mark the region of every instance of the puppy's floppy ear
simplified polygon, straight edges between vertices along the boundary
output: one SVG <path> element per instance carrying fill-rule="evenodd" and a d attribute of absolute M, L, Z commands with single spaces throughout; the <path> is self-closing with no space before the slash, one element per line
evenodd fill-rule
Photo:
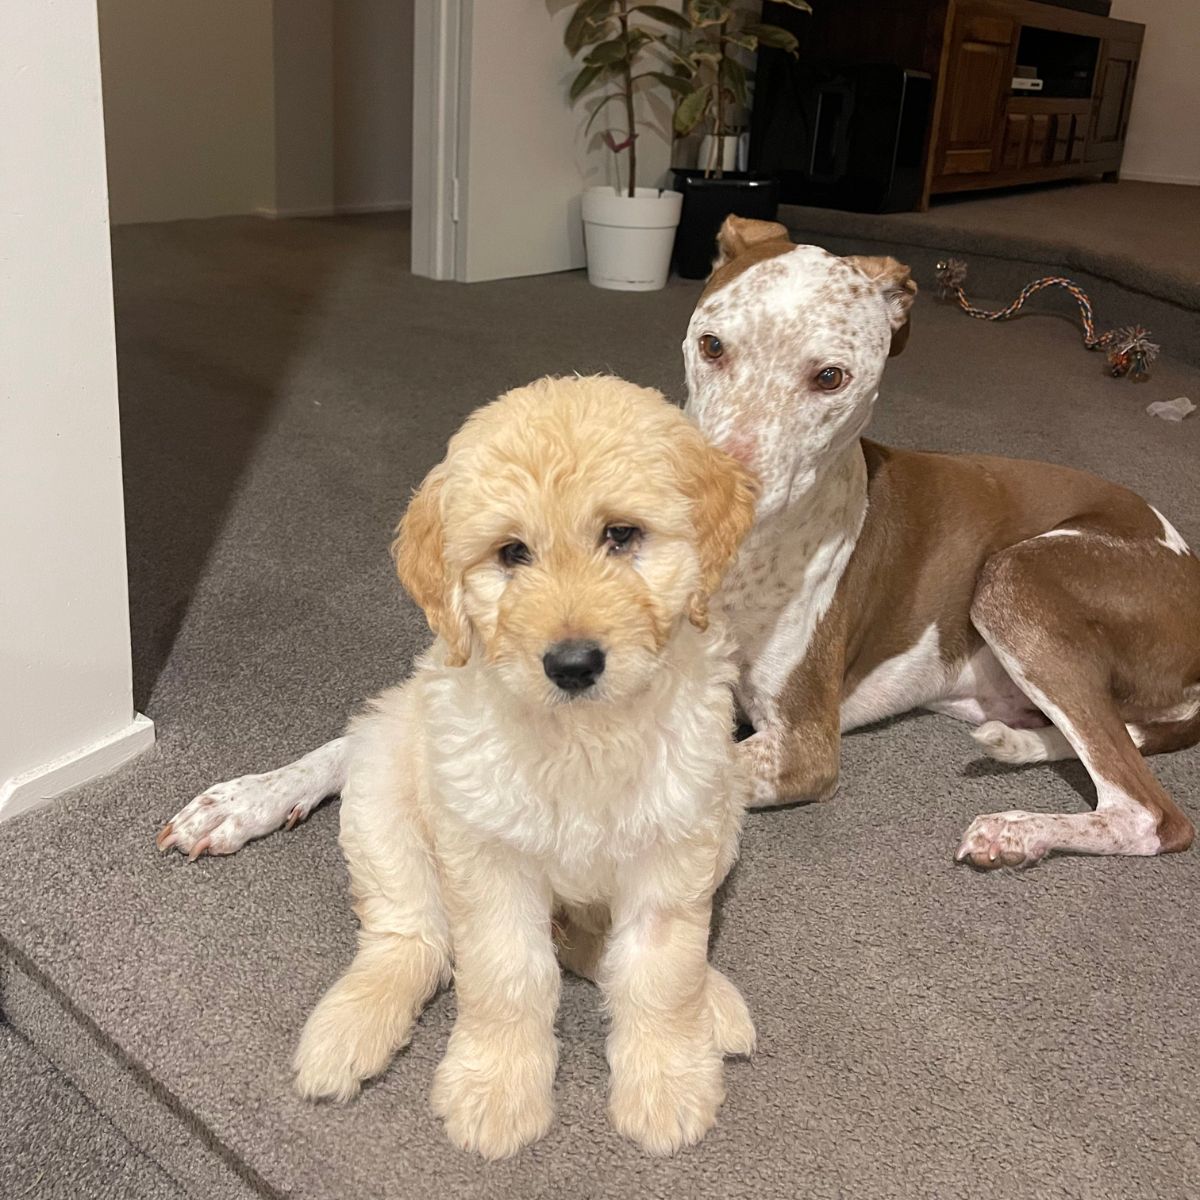
<path fill-rule="evenodd" d="M 470 631 L 462 606 L 460 587 L 449 578 L 444 552 L 444 522 L 442 512 L 442 500 L 445 478 L 444 463 L 431 471 L 412 499 L 398 527 L 392 546 L 392 553 L 401 583 L 424 612 L 431 629 L 447 642 L 447 665 L 460 666 L 466 663 L 470 655 Z"/>
<path fill-rule="evenodd" d="M 908 267 L 889 257 L 847 256 L 846 260 L 868 277 L 880 283 L 887 305 L 890 323 L 893 331 L 889 357 L 897 355 L 905 348 L 910 332 L 910 311 L 918 289 Z"/>
<path fill-rule="evenodd" d="M 732 214 L 725 218 L 717 237 L 717 257 L 713 267 L 714 270 L 737 258 L 750 247 L 765 242 L 781 240 L 790 243 L 787 228 L 781 223 L 742 218 Z"/>
<path fill-rule="evenodd" d="M 741 542 L 754 523 L 757 484 L 750 473 L 733 457 L 711 446 L 696 432 L 680 445 L 683 491 L 691 498 L 697 549 L 700 561 L 700 578 L 696 594 L 689 601 L 688 618 L 699 629 L 708 628 L 708 599 L 717 589 Z"/>

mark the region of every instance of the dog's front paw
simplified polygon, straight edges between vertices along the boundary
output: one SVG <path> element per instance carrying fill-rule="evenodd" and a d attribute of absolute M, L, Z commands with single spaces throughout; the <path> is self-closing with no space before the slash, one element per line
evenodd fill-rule
<path fill-rule="evenodd" d="M 165 825 L 155 839 L 159 850 L 177 849 L 192 861 L 203 854 L 226 855 L 234 853 L 249 841 L 269 834 L 286 822 L 289 828 L 306 817 L 322 798 L 306 788 L 303 777 L 282 772 L 245 776 L 213 785 L 192 800 Z"/>
<path fill-rule="evenodd" d="M 436 1071 L 431 1096 L 432 1109 L 444 1120 L 447 1136 L 459 1147 L 493 1160 L 507 1157 L 546 1134 L 553 1119 L 552 1084 L 557 1057 L 552 1036 L 531 1038 L 522 1045 L 515 1045 L 508 1029 L 492 1045 L 484 1035 L 453 1033 L 445 1056 Z"/>
<path fill-rule="evenodd" d="M 1050 848 L 1049 833 L 1044 815 L 1020 811 L 1012 811 L 977 817 L 968 828 L 955 855 L 956 861 L 965 861 L 980 869 L 994 869 L 1006 866 L 1032 865 L 1046 856 Z"/>
<path fill-rule="evenodd" d="M 756 1043 L 756 1032 L 747 1004 L 734 984 L 719 971 L 710 966 L 708 970 L 707 995 L 713 1022 L 713 1035 L 716 1046 L 721 1055 L 749 1057 L 753 1053 Z"/>
<path fill-rule="evenodd" d="M 356 1096 L 363 1081 L 380 1074 L 388 1065 L 397 1049 L 407 1042 L 412 1025 L 411 1010 L 390 997 L 374 997 L 353 973 L 346 973 L 322 998 L 305 1024 L 293 1061 L 295 1090 L 305 1099 L 345 1103 Z"/>
<path fill-rule="evenodd" d="M 614 1057 L 609 1112 L 617 1130 L 654 1155 L 670 1155 L 684 1146 L 697 1144 L 715 1123 L 717 1112 L 724 1098 L 721 1052 L 712 1038 L 658 1038 L 647 1036 L 624 1048 Z"/>

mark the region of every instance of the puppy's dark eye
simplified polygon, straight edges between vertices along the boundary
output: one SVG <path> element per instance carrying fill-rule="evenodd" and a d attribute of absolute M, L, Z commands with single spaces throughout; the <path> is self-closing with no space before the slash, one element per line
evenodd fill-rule
<path fill-rule="evenodd" d="M 604 529 L 604 546 L 610 554 L 619 554 L 629 551 L 636 543 L 641 535 L 641 530 L 634 526 L 624 525 L 610 525 Z"/>
<path fill-rule="evenodd" d="M 841 387 L 845 378 L 845 374 L 841 368 L 829 366 L 821 370 L 815 377 L 815 384 L 822 390 L 831 392 Z"/>
<path fill-rule="evenodd" d="M 724 352 L 724 346 L 720 339 L 711 334 L 704 334 L 699 341 L 700 351 L 705 358 L 711 361 L 721 358 Z"/>
<path fill-rule="evenodd" d="M 532 556 L 527 546 L 519 541 L 512 541 L 502 546 L 499 551 L 499 557 L 502 564 L 509 569 L 521 565 L 529 565 L 532 561 Z"/>

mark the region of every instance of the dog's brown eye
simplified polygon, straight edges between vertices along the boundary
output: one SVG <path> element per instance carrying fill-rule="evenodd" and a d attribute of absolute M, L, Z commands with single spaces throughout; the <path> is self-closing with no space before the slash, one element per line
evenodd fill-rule
<path fill-rule="evenodd" d="M 610 525 L 604 529 L 604 544 L 610 554 L 619 554 L 631 549 L 642 532 L 636 527 L 627 525 Z"/>
<path fill-rule="evenodd" d="M 527 546 L 519 541 L 513 541 L 502 546 L 499 551 L 499 557 L 502 564 L 506 567 L 510 568 L 522 565 L 529 565 L 532 561 L 532 556 Z"/>
<path fill-rule="evenodd" d="M 833 391 L 841 387 L 845 377 L 842 369 L 837 367 L 829 366 L 820 371 L 815 378 L 815 382 L 820 389 L 826 391 Z"/>
<path fill-rule="evenodd" d="M 699 344 L 702 355 L 709 360 L 715 360 L 721 358 L 724 352 L 723 344 L 715 335 L 705 334 L 700 339 Z"/>

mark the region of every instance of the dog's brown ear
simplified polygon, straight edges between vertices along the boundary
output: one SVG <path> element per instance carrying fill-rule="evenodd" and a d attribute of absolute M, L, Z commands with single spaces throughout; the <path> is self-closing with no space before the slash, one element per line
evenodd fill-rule
<path fill-rule="evenodd" d="M 447 642 L 447 664 L 453 666 L 465 665 L 470 655 L 470 630 L 462 605 L 460 589 L 449 577 L 445 559 L 442 501 L 444 482 L 444 467 L 440 465 L 432 470 L 412 499 L 398 527 L 391 549 L 401 583 L 424 612 L 431 629 Z"/>
<path fill-rule="evenodd" d="M 714 266 L 715 270 L 743 254 L 749 247 L 765 242 L 782 240 L 790 243 L 787 228 L 780 223 L 751 219 L 730 215 L 725 218 L 717 237 L 717 256 Z"/>
<path fill-rule="evenodd" d="M 689 601 L 688 616 L 693 625 L 704 630 L 708 624 L 708 600 L 717 589 L 740 544 L 754 522 L 757 485 L 750 473 L 730 455 L 709 445 L 696 430 L 694 438 L 688 438 L 681 446 L 684 491 L 691 498 L 697 548 L 700 560 L 700 579 L 696 594 Z"/>
<path fill-rule="evenodd" d="M 909 268 L 891 257 L 847 256 L 846 260 L 869 278 L 880 283 L 888 308 L 889 317 L 893 331 L 889 356 L 898 355 L 905 348 L 910 332 L 910 311 L 918 289 Z"/>

